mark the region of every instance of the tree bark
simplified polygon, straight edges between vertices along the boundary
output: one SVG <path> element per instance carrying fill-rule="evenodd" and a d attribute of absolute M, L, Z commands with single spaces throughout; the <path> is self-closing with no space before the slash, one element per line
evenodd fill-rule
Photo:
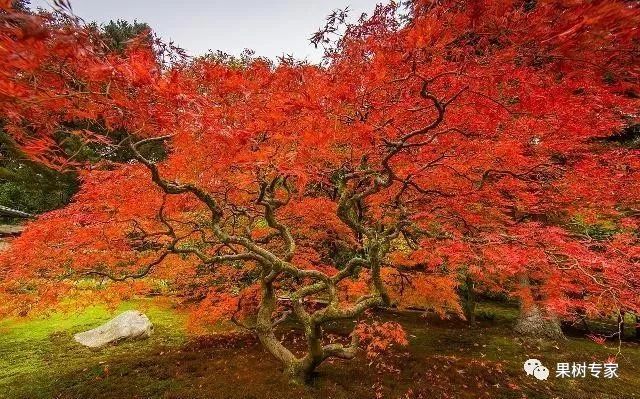
<path fill-rule="evenodd" d="M 313 370 L 308 366 L 299 361 L 297 361 L 291 364 L 286 365 L 284 373 L 289 380 L 290 383 L 297 385 L 306 385 L 310 381 Z"/>
<path fill-rule="evenodd" d="M 275 292 L 271 283 L 262 282 L 262 297 L 261 304 L 258 311 L 256 322 L 256 333 L 263 347 L 285 366 L 285 373 L 293 378 L 298 376 L 301 371 L 299 361 L 292 352 L 285 347 L 277 338 L 273 330 L 273 324 L 271 318 L 276 306 L 276 297 Z"/>
<path fill-rule="evenodd" d="M 476 321 L 475 314 L 476 307 L 476 303 L 473 279 L 468 275 L 466 275 L 465 280 L 465 286 L 463 302 L 463 309 L 465 317 L 470 325 L 474 325 Z"/>
<path fill-rule="evenodd" d="M 618 313 L 617 320 L 618 329 L 619 335 L 619 339 L 624 339 L 625 331 L 624 311 L 623 313 L 622 311 Z"/>

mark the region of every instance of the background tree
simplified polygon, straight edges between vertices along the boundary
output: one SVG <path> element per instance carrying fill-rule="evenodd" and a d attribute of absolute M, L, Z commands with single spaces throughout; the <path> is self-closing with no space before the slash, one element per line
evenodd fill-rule
<path fill-rule="evenodd" d="M 147 23 L 139 22 L 135 20 L 131 23 L 125 20 L 112 20 L 105 24 L 99 25 L 95 22 L 89 25 L 89 27 L 98 31 L 106 47 L 113 51 L 121 53 L 125 51 L 128 43 L 132 40 L 139 37 L 145 37 L 150 43 L 153 39 L 151 35 L 151 29 Z"/>
<path fill-rule="evenodd" d="M 78 185 L 77 174 L 72 170 L 60 171 L 32 161 L 25 155 L 7 132 L 1 132 L 0 185 L 0 204 L 34 214 L 38 214 L 58 208 L 68 203 L 72 195 L 76 192 Z M 105 50 L 122 53 L 130 42 L 139 37 L 145 37 L 149 46 L 153 40 L 149 26 L 145 23 L 117 20 L 101 25 L 94 23 L 88 24 L 87 29 L 94 30 L 97 38 L 102 41 Z M 127 161 L 127 154 L 105 151 L 102 145 L 87 146 L 64 132 L 82 128 L 82 124 L 75 121 L 71 121 L 60 127 L 54 139 L 62 146 L 65 153 L 77 160 L 97 162 L 103 155 L 114 161 Z M 13 9 L 21 12 L 26 15 L 33 15 L 28 1 L 18 1 L 13 3 Z M 69 23 L 64 15 L 46 13 L 42 10 L 53 23 L 64 24 Z M 5 216 L 7 223 L 21 220 Z M 155 151 L 159 156 L 163 150 L 156 147 Z"/>

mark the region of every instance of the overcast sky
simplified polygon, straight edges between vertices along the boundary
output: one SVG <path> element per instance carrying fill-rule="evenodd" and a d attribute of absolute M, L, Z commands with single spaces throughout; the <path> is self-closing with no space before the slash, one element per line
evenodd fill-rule
<path fill-rule="evenodd" d="M 236 55 L 246 48 L 254 49 L 257 55 L 273 58 L 286 54 L 291 54 L 298 59 L 307 59 L 314 62 L 320 61 L 322 53 L 321 49 L 314 49 L 308 40 L 311 34 L 324 24 L 325 18 L 333 9 L 349 6 L 351 10 L 351 18 L 355 19 L 363 12 L 371 13 L 378 0 L 178 0 L 71 0 L 74 13 L 87 21 L 106 22 L 117 19 L 136 20 L 147 23 L 165 40 L 172 40 L 179 46 L 186 49 L 191 56 L 206 53 L 208 49 L 219 50 Z M 49 8 L 54 0 L 30 0 L 33 7 Z"/>

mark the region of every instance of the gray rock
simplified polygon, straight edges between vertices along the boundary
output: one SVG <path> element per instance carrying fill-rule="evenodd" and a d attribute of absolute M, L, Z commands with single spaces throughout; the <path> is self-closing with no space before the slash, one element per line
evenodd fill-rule
<path fill-rule="evenodd" d="M 141 312 L 133 310 L 129 310 L 121 314 L 104 324 L 94 329 L 74 335 L 74 340 L 83 345 L 93 348 L 98 348 L 108 344 L 112 344 L 124 340 L 141 339 L 148 338 L 153 331 L 153 326 L 148 317 Z"/>
<path fill-rule="evenodd" d="M 561 329 L 561 324 L 558 318 L 548 312 L 543 311 L 538 305 L 531 305 L 529 309 L 525 310 L 521 309 L 521 314 L 516 323 L 514 330 L 518 333 L 522 335 L 534 338 L 545 338 L 555 340 L 561 340 L 566 339 Z"/>

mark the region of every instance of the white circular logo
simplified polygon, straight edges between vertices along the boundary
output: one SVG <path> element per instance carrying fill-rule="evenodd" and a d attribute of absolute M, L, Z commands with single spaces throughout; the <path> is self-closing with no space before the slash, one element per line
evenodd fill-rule
<path fill-rule="evenodd" d="M 542 366 L 542 363 L 537 359 L 528 359 L 524 364 L 524 369 L 527 375 L 533 375 L 535 368 L 539 366 Z"/>
<path fill-rule="evenodd" d="M 532 375 L 539 380 L 547 380 L 549 375 L 549 369 L 542 365 L 542 363 L 537 359 L 529 359 L 525 362 L 523 367 L 527 375 Z"/>
<path fill-rule="evenodd" d="M 547 380 L 547 379 L 549 375 L 549 369 L 542 365 L 535 368 L 533 373 L 534 377 L 538 379 L 539 380 Z"/>

